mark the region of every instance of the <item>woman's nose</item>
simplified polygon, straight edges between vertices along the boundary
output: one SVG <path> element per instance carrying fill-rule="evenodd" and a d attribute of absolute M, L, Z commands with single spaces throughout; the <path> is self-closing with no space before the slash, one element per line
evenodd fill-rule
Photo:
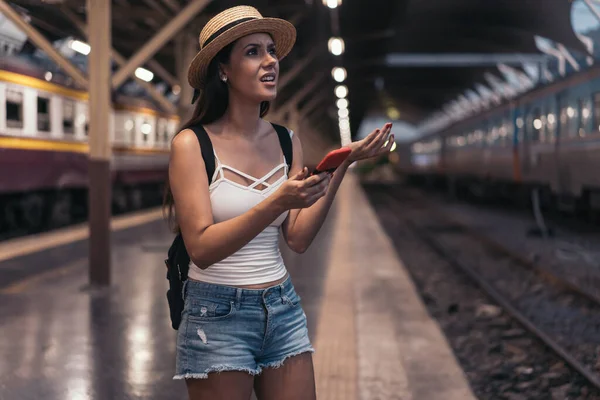
<path fill-rule="evenodd" d="M 276 64 L 278 60 L 275 55 L 271 54 L 272 53 L 267 52 L 265 57 L 264 58 L 264 64 L 267 66 L 272 66 Z"/>

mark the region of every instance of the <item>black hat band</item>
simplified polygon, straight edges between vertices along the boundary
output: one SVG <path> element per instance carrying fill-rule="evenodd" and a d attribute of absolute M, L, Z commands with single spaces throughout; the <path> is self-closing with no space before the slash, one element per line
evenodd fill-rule
<path fill-rule="evenodd" d="M 259 19 L 255 17 L 246 17 L 232 22 L 222 27 L 211 35 L 203 44 L 202 46 L 203 48 L 207 46 L 208 44 L 214 40 L 220 35 L 226 31 L 241 23 L 246 22 L 252 20 Z"/>

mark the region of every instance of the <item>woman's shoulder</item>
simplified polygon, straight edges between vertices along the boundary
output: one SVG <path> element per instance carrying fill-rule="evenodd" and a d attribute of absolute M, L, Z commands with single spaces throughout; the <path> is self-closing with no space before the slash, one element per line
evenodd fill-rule
<path fill-rule="evenodd" d="M 191 128 L 187 128 L 182 130 L 176 134 L 172 141 L 172 149 L 177 150 L 175 149 L 180 149 L 187 148 L 192 145 L 198 145 L 198 141 L 195 133 Z"/>
<path fill-rule="evenodd" d="M 261 119 L 264 125 L 263 125 L 265 130 L 272 132 L 272 129 L 278 130 L 278 127 L 284 128 L 289 134 L 292 139 L 294 133 L 293 130 L 286 126 L 272 122 L 267 121 L 263 119 Z"/>

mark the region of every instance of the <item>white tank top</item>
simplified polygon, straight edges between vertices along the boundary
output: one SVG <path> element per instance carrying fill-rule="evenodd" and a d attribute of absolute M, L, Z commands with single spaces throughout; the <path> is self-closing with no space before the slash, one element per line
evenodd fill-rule
<path fill-rule="evenodd" d="M 192 279 L 216 284 L 231 285 L 245 285 L 258 284 L 277 280 L 285 276 L 287 271 L 279 249 L 279 228 L 290 212 L 286 211 L 275 220 L 246 245 L 228 257 L 203 270 L 190 261 L 188 277 Z M 222 163 L 214 151 L 216 163 L 212 182 L 209 187 L 210 198 L 214 222 L 218 223 L 238 216 L 248 211 L 273 193 L 288 177 L 288 167 L 282 154 L 282 162 L 262 177 L 256 178 Z M 224 170 L 228 170 L 253 182 L 248 186 L 233 181 L 224 177 Z M 275 181 L 270 184 L 266 181 L 283 169 L 283 174 Z M 290 137 L 294 133 L 290 129 Z"/>

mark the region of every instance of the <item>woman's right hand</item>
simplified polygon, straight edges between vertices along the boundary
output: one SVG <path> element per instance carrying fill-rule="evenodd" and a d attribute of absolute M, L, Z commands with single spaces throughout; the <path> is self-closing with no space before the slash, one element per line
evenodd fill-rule
<path fill-rule="evenodd" d="M 307 208 L 312 205 L 327 193 L 327 189 L 332 175 L 328 173 L 322 173 L 308 177 L 308 168 L 306 166 L 296 174 L 285 181 L 277 191 L 277 201 L 285 210 Z"/>

